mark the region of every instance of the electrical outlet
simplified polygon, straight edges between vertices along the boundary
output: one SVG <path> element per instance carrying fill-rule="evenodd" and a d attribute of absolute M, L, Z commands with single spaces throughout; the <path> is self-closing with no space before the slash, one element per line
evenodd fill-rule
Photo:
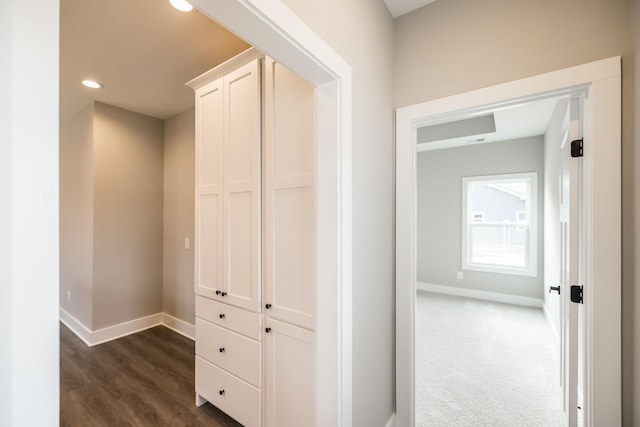
<path fill-rule="evenodd" d="M 464 272 L 460 271 L 458 272 L 457 273 L 457 279 L 459 280 L 463 280 L 463 273 Z"/>
<path fill-rule="evenodd" d="M 71 291 L 68 291 L 67 294 L 67 302 L 70 302 L 71 300 Z"/>
<path fill-rule="evenodd" d="M 184 241 L 184 248 L 188 250 L 189 248 L 190 250 L 190 240 L 189 238 L 185 238 Z"/>

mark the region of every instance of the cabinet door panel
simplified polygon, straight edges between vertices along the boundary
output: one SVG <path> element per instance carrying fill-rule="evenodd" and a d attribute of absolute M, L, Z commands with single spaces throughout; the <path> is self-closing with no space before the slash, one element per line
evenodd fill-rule
<path fill-rule="evenodd" d="M 282 320 L 311 330 L 315 329 L 316 224 L 315 161 L 315 88 L 293 73 L 266 57 L 265 62 L 265 150 L 264 198 L 265 208 L 264 279 L 263 300 L 270 308 L 264 313 L 272 318 Z"/>
<path fill-rule="evenodd" d="M 265 382 L 264 386 L 265 406 L 265 426 L 282 427 L 315 426 L 315 333 L 304 329 L 271 319 L 267 319 L 265 323 L 266 328 L 270 328 L 269 333 L 265 333 L 264 341 L 265 349 Z"/>
<path fill-rule="evenodd" d="M 254 235 L 259 231 L 255 229 L 255 223 L 252 217 L 253 199 L 250 191 L 229 194 L 227 205 L 228 211 L 226 250 L 227 259 L 226 270 L 226 284 L 227 295 L 224 300 L 230 304 L 249 309 L 259 309 L 258 302 L 257 272 L 256 268 L 258 255 L 254 249 L 256 244 Z"/>
<path fill-rule="evenodd" d="M 196 125 L 196 189 L 195 210 L 196 214 L 195 223 L 195 292 L 200 295 L 211 297 L 215 296 L 215 291 L 223 286 L 222 280 L 223 220 L 223 195 L 222 191 L 223 179 L 222 157 L 223 153 L 223 93 L 222 78 L 204 86 L 196 91 L 197 108 Z"/>
<path fill-rule="evenodd" d="M 226 293 L 223 301 L 236 306 L 255 311 L 259 310 L 261 298 L 260 289 L 260 240 L 261 226 L 260 221 L 261 151 L 260 114 L 259 61 L 255 60 L 224 76 L 224 182 L 225 204 L 224 233 L 224 286 Z"/>
<path fill-rule="evenodd" d="M 205 195 L 198 198 L 198 209 L 197 213 L 199 226 L 198 239 L 196 245 L 196 260 L 197 266 L 196 289 L 196 293 L 202 295 L 212 297 L 215 295 L 215 290 L 221 287 L 220 279 L 221 273 L 220 262 L 221 256 L 220 252 L 221 246 L 220 244 L 222 236 L 219 234 L 221 219 L 219 215 L 220 211 L 219 207 L 220 203 L 219 196 L 215 194 L 213 195 Z"/>

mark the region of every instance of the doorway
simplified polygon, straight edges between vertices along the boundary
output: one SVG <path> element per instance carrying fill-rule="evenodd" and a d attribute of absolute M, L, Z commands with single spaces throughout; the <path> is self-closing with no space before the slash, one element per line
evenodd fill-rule
<path fill-rule="evenodd" d="M 559 147 L 566 130 L 562 128 L 567 111 L 568 97 L 552 97 L 488 110 L 471 117 L 450 117 L 443 123 L 419 126 L 417 130 L 417 236 L 416 337 L 416 426 L 434 425 L 455 420 L 461 425 L 560 425 L 560 346 L 557 328 L 560 318 L 557 294 L 548 294 L 543 284 L 559 282 L 558 251 L 545 251 L 549 247 L 559 246 L 558 227 L 551 226 L 558 221 Z"/>
<path fill-rule="evenodd" d="M 620 230 L 620 58 L 604 60 L 471 92 L 398 109 L 396 116 L 397 171 L 396 176 L 396 215 L 397 219 L 396 240 L 396 328 L 397 418 L 399 425 L 415 426 L 415 356 L 416 252 L 416 140 L 418 127 L 444 121 L 463 112 L 470 116 L 477 115 L 488 110 L 549 97 L 568 95 L 579 89 L 586 92 L 584 108 L 585 130 L 585 154 L 583 191 L 585 209 L 583 225 L 585 266 L 584 285 L 585 337 L 586 346 L 585 365 L 584 425 L 620 424 L 621 417 L 619 405 L 620 399 L 620 231 L 611 233 L 606 230 Z M 603 242 L 607 249 L 602 249 Z"/>

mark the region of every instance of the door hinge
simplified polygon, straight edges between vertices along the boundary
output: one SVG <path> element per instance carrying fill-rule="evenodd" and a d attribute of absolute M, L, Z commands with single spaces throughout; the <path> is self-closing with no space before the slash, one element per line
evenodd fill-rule
<path fill-rule="evenodd" d="M 571 157 L 583 157 L 583 140 L 581 137 L 580 139 L 574 140 L 571 143 Z"/>
<path fill-rule="evenodd" d="M 570 289 L 570 299 L 573 303 L 577 303 L 582 304 L 583 302 L 583 286 L 581 285 L 572 285 Z"/>

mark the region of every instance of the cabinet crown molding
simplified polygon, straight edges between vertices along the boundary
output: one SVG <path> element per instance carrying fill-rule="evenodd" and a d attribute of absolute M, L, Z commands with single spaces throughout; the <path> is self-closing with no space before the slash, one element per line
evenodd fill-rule
<path fill-rule="evenodd" d="M 231 58 L 210 70 L 189 81 L 184 85 L 191 87 L 194 91 L 200 87 L 217 79 L 233 71 L 239 67 L 255 59 L 260 59 L 265 57 L 265 55 L 254 47 L 252 47 Z"/>

